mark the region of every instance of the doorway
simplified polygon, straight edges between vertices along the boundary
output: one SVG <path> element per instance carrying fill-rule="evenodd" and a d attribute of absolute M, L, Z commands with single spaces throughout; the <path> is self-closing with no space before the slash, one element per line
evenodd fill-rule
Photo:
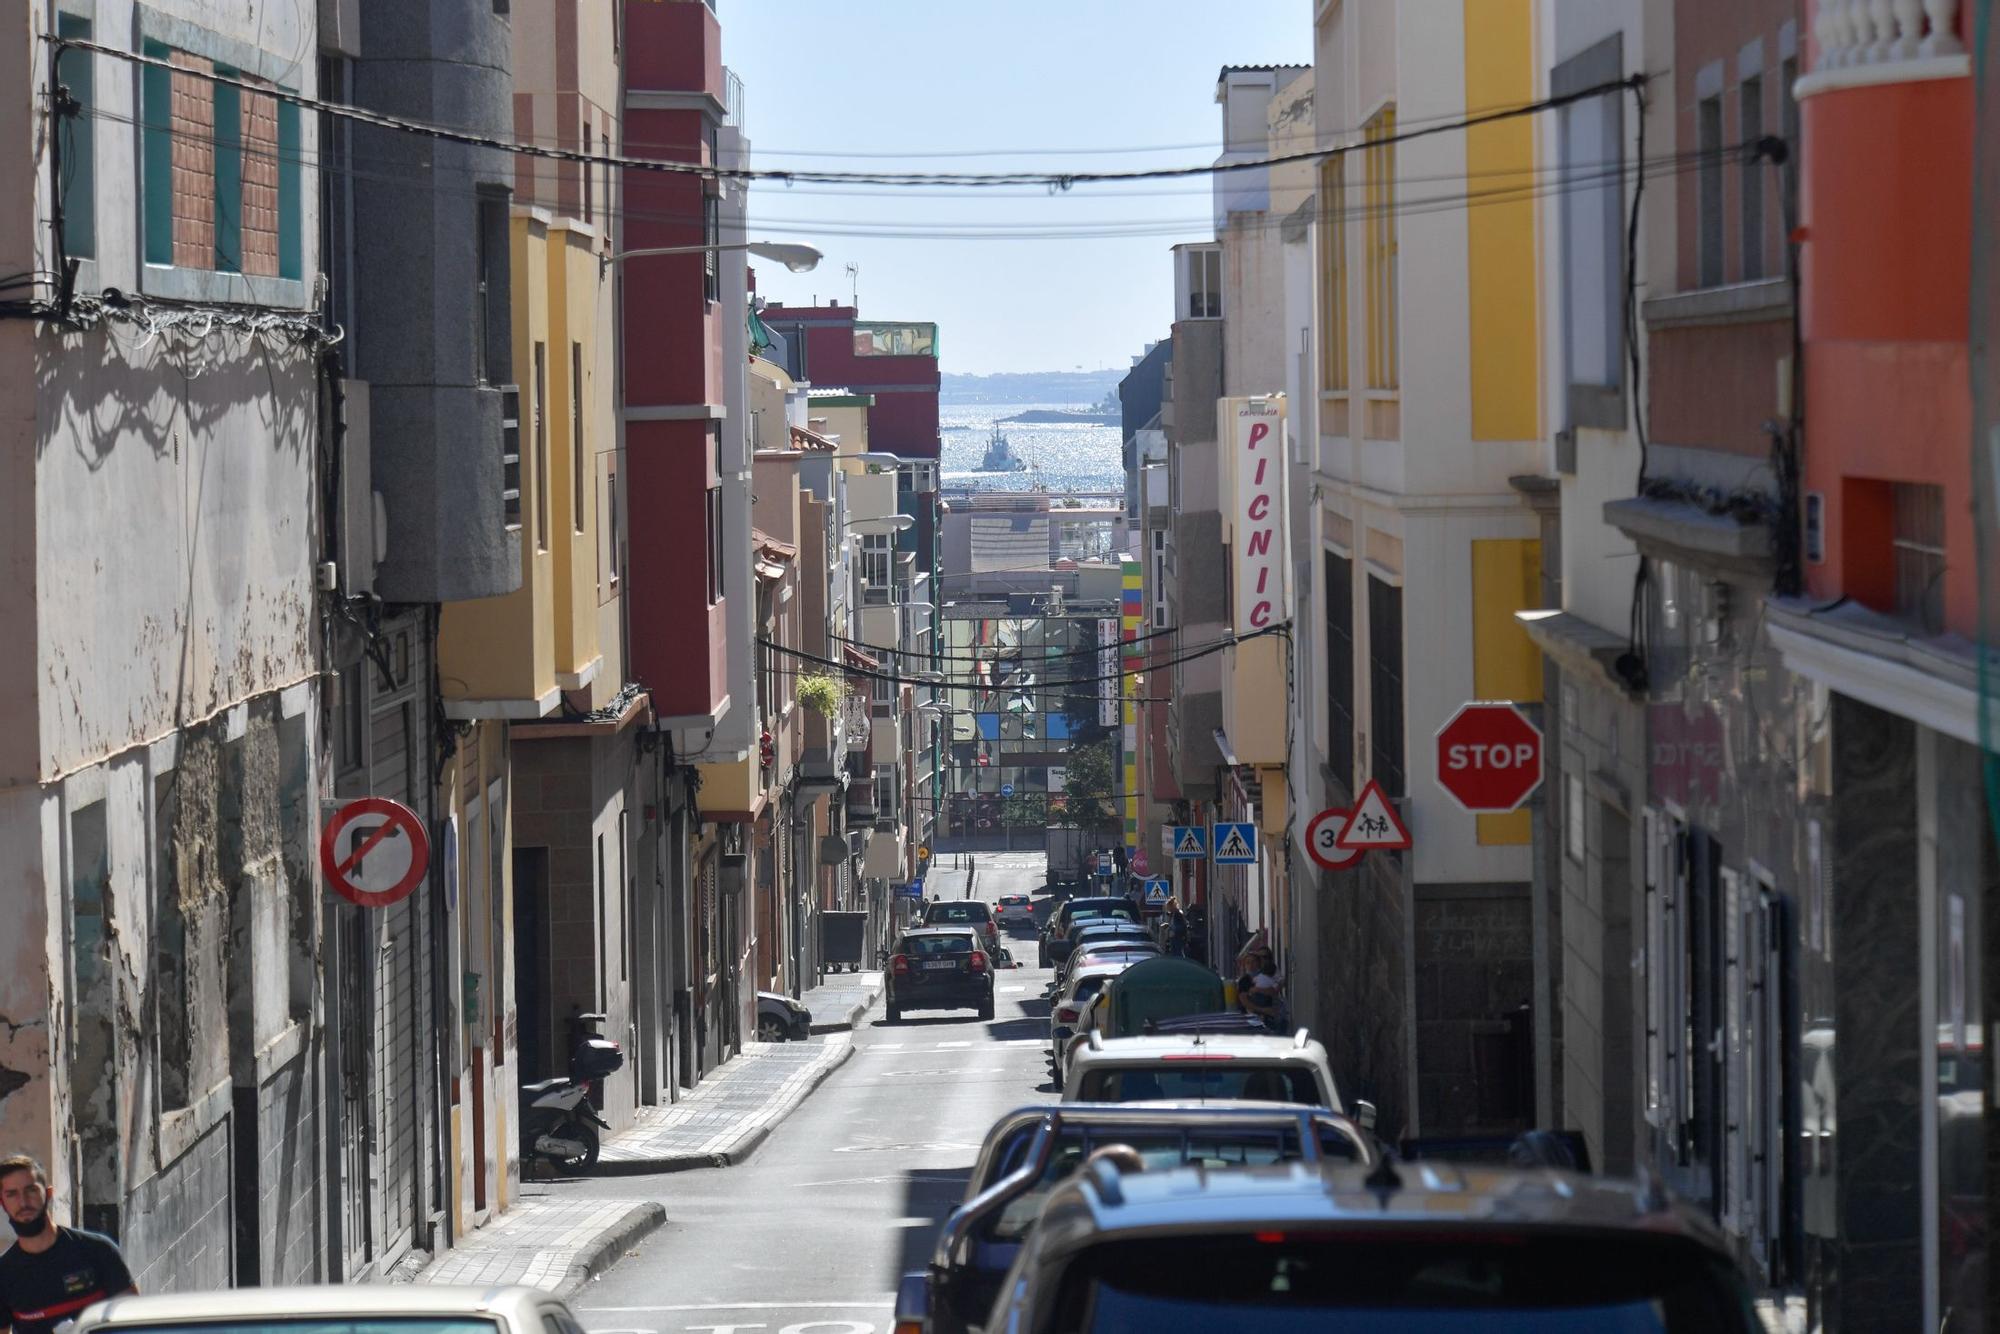
<path fill-rule="evenodd" d="M 513 923 L 516 1006 L 519 1017 L 517 1060 L 527 1079 L 547 1078 L 552 1045 L 548 1030 L 548 977 L 547 908 L 549 889 L 549 855 L 546 847 L 515 848 L 513 855 Z"/>

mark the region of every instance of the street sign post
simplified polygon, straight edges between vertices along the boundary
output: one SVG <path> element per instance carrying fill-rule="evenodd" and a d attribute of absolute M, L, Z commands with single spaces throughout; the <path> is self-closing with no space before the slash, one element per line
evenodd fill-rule
<path fill-rule="evenodd" d="M 1327 870 L 1341 870 L 1354 866 L 1366 852 L 1363 848 L 1346 849 L 1339 845 L 1338 839 L 1352 812 L 1344 808 L 1329 808 L 1316 815 L 1309 823 L 1307 829 L 1307 847 L 1309 855 L 1316 864 Z"/>
<path fill-rule="evenodd" d="M 1436 734 L 1438 782 L 1466 813 L 1504 813 L 1517 809 L 1540 785 L 1543 775 L 1543 736 L 1511 703 L 1505 702 L 1473 702 L 1463 705 Z"/>
<path fill-rule="evenodd" d="M 1208 848 L 1207 829 L 1202 826 L 1170 826 L 1170 838 L 1175 860 L 1198 860 L 1206 857 Z"/>
<path fill-rule="evenodd" d="M 1213 833 L 1214 862 L 1219 865 L 1248 865 L 1257 862 L 1257 831 L 1253 822 L 1226 822 L 1215 824 Z"/>
<path fill-rule="evenodd" d="M 1010 798 L 1015 794 L 1015 789 L 1013 783 L 1006 783 L 1001 786 L 1000 792 L 1003 798 Z"/>
<path fill-rule="evenodd" d="M 1338 846 L 1359 854 L 1370 850 L 1403 850 L 1413 846 L 1410 833 L 1376 780 L 1371 779 L 1365 786 L 1335 841 Z"/>
<path fill-rule="evenodd" d="M 390 906 L 409 896 L 424 879 L 430 859 L 430 842 L 420 819 L 408 807 L 387 798 L 363 797 L 339 805 L 323 829 L 319 850 L 320 865 L 328 887 L 359 907 L 377 908 Z"/>

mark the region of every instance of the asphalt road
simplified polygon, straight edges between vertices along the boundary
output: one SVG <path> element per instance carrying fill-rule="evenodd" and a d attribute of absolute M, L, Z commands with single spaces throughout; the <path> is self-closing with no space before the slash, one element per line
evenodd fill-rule
<path fill-rule="evenodd" d="M 969 1012 L 918 1013 L 900 1025 L 888 1026 L 879 1003 L 853 1034 L 857 1053 L 791 1116 L 748 1163 L 733 1168 L 593 1182 L 593 1195 L 659 1199 L 669 1221 L 571 1302 L 591 1334 L 750 1334 L 880 1334 L 890 1328 L 897 1279 L 924 1264 L 942 1220 L 959 1201 L 978 1145 L 991 1123 L 1012 1107 L 1055 1100 L 1045 1066 L 1048 972 L 1034 968 L 1033 934 L 1014 927 L 1015 955 L 1029 965 L 1000 973 L 995 1020 L 983 1023 Z M 1004 892 L 1040 892 L 1044 874 L 1042 854 L 978 854 L 975 892 L 989 904 Z M 934 867 L 926 882 L 936 897 L 962 897 L 965 875 L 947 866 Z"/>

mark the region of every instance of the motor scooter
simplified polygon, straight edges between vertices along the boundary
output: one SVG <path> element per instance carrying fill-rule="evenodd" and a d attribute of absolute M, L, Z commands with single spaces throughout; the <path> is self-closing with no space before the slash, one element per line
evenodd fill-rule
<path fill-rule="evenodd" d="M 571 1172 L 589 1171 L 597 1164 L 601 1146 L 598 1131 L 610 1129 L 591 1100 L 591 1093 L 604 1077 L 622 1067 L 624 1059 L 619 1043 L 603 1037 L 596 1028 L 607 1019 L 603 1013 L 581 1012 L 569 1016 L 570 1041 L 569 1074 L 521 1086 L 519 1092 L 521 1128 L 520 1149 L 523 1160 L 538 1156 L 560 1170 Z"/>

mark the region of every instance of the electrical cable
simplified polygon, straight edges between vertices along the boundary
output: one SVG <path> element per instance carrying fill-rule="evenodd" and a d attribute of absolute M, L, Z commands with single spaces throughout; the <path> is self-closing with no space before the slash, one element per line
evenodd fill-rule
<path fill-rule="evenodd" d="M 332 102 L 215 71 L 180 68 L 166 58 L 127 51 L 99 43 L 46 33 L 41 36 L 58 50 L 77 49 L 142 66 L 198 78 L 336 118 L 467 147 L 490 149 L 518 156 L 714 181 L 732 180 L 813 183 L 855 182 L 888 186 L 943 184 L 982 188 L 999 185 L 1043 185 L 1063 191 L 1080 184 L 1215 176 L 1340 157 L 1359 149 L 1378 148 L 1549 111 L 1643 84 L 1646 76 L 1638 74 L 1531 102 L 1404 129 L 1362 143 L 1247 159 L 1239 162 L 1105 171 L 875 172 L 749 168 L 585 152 L 546 146 L 399 117 L 348 104 Z"/>

